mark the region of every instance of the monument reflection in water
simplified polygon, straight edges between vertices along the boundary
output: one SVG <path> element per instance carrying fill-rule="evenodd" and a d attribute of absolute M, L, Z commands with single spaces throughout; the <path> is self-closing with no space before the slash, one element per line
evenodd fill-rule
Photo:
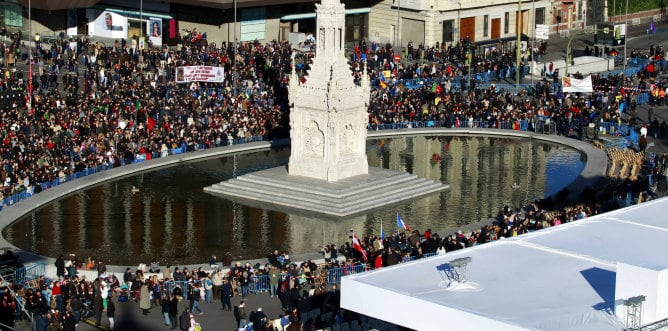
<path fill-rule="evenodd" d="M 201 187 L 241 174 L 288 163 L 289 149 L 250 153 L 198 162 L 138 175 L 115 182 L 110 182 L 63 198 L 31 214 L 8 227 L 4 233 L 5 237 L 18 247 L 51 257 L 73 252 L 82 257 L 101 258 L 111 264 L 132 265 L 157 261 L 164 265 L 205 263 L 211 254 L 221 256 L 227 252 L 247 259 L 262 257 L 274 249 L 286 250 L 292 254 L 316 252 L 325 244 L 347 242 L 350 228 L 362 235 L 379 232 L 382 220 L 386 234 L 396 231 L 396 212 L 414 229 L 423 231 L 429 228 L 442 234 L 449 234 L 459 227 L 496 215 L 503 206 L 521 206 L 531 200 L 554 194 L 577 178 L 584 166 L 583 156 L 577 151 L 566 147 L 528 140 L 466 136 L 416 136 L 378 140 L 368 140 L 367 145 L 369 165 L 410 172 L 419 176 L 448 183 L 451 190 L 348 219 L 327 220 L 249 207 L 204 193 Z M 132 186 L 140 189 L 132 194 Z"/>

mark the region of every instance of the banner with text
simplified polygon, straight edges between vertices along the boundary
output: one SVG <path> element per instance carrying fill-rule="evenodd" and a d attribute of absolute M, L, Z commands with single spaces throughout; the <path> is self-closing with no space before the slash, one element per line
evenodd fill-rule
<path fill-rule="evenodd" d="M 184 83 L 197 81 L 201 82 L 205 82 L 220 83 L 224 81 L 224 67 L 204 66 L 183 66 L 176 68 L 176 83 Z"/>
<path fill-rule="evenodd" d="M 591 74 L 583 79 L 578 79 L 570 77 L 562 77 L 562 86 L 563 92 L 581 92 L 585 93 L 589 92 L 593 92 L 593 87 L 591 78 Z"/>

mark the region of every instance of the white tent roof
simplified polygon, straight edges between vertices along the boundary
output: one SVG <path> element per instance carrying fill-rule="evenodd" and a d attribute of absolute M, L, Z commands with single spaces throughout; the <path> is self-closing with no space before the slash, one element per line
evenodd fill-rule
<path fill-rule="evenodd" d="M 619 330 L 624 329 L 624 318 L 620 319 L 614 316 L 616 279 L 619 263 L 645 268 L 659 272 L 668 268 L 668 217 L 661 212 L 668 210 L 668 197 L 524 235 L 374 271 L 343 277 L 341 307 L 416 330 L 456 329 L 463 330 Z M 471 262 L 467 264 L 466 282 L 454 284 L 443 270 L 452 260 L 470 256 Z"/>

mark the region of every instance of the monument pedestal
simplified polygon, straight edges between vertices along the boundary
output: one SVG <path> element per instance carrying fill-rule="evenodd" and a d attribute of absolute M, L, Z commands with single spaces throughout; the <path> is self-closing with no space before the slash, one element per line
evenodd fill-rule
<path fill-rule="evenodd" d="M 286 167 L 283 166 L 251 173 L 204 188 L 206 192 L 219 195 L 242 202 L 248 205 L 281 210 L 339 218 L 364 214 L 372 210 L 445 190 L 450 186 L 407 173 L 373 167 L 369 167 L 368 174 L 354 176 L 334 182 L 301 176 L 289 175 Z"/>

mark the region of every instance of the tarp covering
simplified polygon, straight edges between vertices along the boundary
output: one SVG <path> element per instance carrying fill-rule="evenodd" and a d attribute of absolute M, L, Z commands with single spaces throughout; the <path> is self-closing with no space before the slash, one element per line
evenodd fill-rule
<path fill-rule="evenodd" d="M 668 253 L 668 218 L 664 213 L 668 208 L 668 198 L 656 200 L 523 235 L 369 272 L 343 277 L 341 304 L 343 308 L 413 329 L 424 330 L 452 329 L 457 330 L 551 330 L 555 331 L 578 330 L 623 330 L 626 316 L 619 318 L 613 313 L 619 306 L 616 290 L 646 296 L 643 324 L 666 318 L 667 304 L 659 294 L 667 288 Z M 641 286 L 643 282 L 617 283 L 618 265 L 631 265 L 642 269 L 658 282 L 649 286 Z M 453 261 L 462 258 L 469 258 L 463 282 L 453 281 Z"/>

